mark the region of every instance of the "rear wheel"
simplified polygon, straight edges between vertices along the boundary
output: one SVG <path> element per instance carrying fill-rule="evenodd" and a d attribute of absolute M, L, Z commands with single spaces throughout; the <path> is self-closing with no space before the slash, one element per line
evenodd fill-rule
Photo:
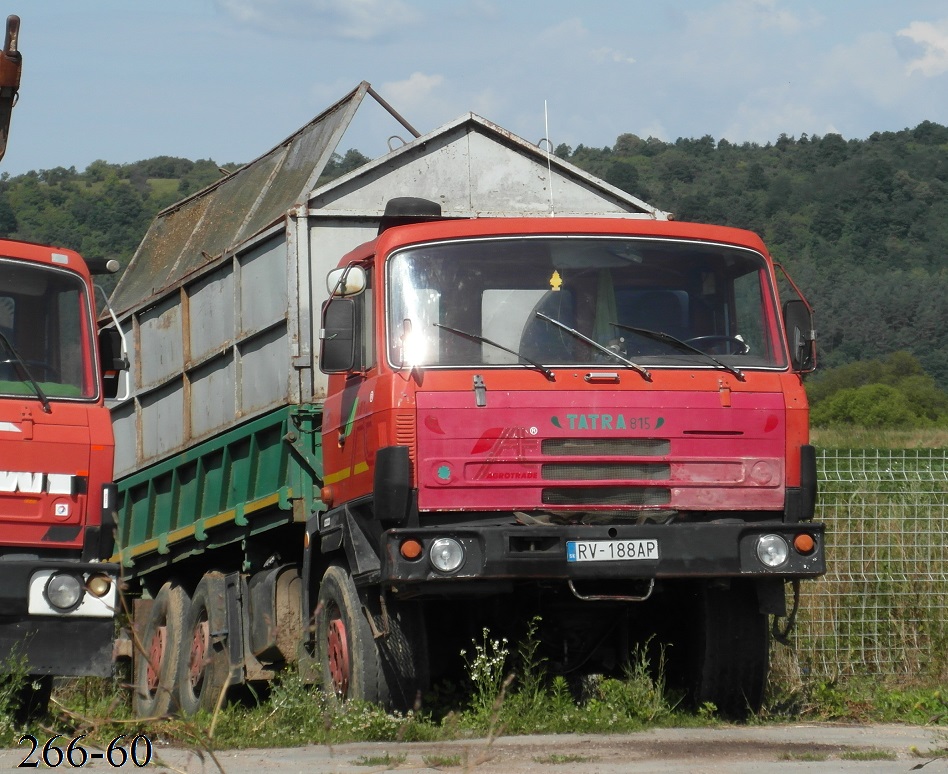
<path fill-rule="evenodd" d="M 200 710 L 213 711 L 217 706 L 230 681 L 230 657 L 226 641 L 221 633 L 226 631 L 225 585 L 223 575 L 215 572 L 205 574 L 195 590 L 186 619 L 182 640 L 177 683 L 180 708 L 183 714 L 192 715 Z"/>
<path fill-rule="evenodd" d="M 137 646 L 134 661 L 134 684 L 132 702 L 134 714 L 139 717 L 159 717 L 169 714 L 177 709 L 177 692 L 176 687 L 181 647 L 181 641 L 190 600 L 185 590 L 173 582 L 164 583 L 154 600 Z"/>
<path fill-rule="evenodd" d="M 420 693 L 427 689 L 427 653 L 421 609 L 415 606 L 390 603 L 384 616 L 380 608 L 364 603 L 349 573 L 342 565 L 328 566 L 321 583 L 315 612 L 316 650 L 324 690 L 339 701 L 358 699 L 380 704 L 391 709 L 407 710 L 414 706 Z M 381 637 L 375 639 L 368 619 L 370 614 Z"/>

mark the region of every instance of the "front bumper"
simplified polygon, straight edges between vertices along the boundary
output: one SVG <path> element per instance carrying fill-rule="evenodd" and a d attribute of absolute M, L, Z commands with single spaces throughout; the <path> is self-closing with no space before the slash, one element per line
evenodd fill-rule
<path fill-rule="evenodd" d="M 792 524 L 730 522 L 668 525 L 545 526 L 477 525 L 391 529 L 382 534 L 381 582 L 390 586 L 420 585 L 431 584 L 438 586 L 475 581 L 672 579 L 749 577 L 790 580 L 818 577 L 826 572 L 823 523 Z M 658 550 L 639 551 L 635 558 L 614 558 L 604 561 L 568 561 L 568 544 L 577 541 L 641 541 L 653 541 Z M 453 538 L 464 548 L 464 561 L 453 573 L 440 572 L 433 566 L 428 556 L 433 541 L 442 537 Z M 764 535 L 780 535 L 787 541 L 790 550 L 786 561 L 775 567 L 767 567 L 757 556 L 757 540 Z M 402 544 L 411 539 L 423 547 L 417 558 L 408 560 L 400 551 Z M 802 554 L 793 547 L 794 538 L 802 533 L 813 539 L 813 550 Z"/>
<path fill-rule="evenodd" d="M 25 657 L 27 673 L 37 675 L 108 677 L 112 675 L 113 663 L 114 620 L 98 618 L 53 618 L 32 616 L 19 618 L 0 617 L 0 661 L 8 663 Z"/>

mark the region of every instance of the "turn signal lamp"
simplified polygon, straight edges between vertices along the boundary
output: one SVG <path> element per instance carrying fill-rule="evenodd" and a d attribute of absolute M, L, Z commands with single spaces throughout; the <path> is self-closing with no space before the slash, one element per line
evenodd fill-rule
<path fill-rule="evenodd" d="M 423 551 L 423 546 L 417 539 L 410 538 L 403 541 L 400 546 L 400 553 L 405 560 L 413 561 L 419 558 Z"/>
<path fill-rule="evenodd" d="M 110 591 L 112 584 L 111 580 L 108 576 L 102 575 L 92 575 L 87 582 L 86 587 L 89 592 L 96 597 L 101 598 L 105 596 Z"/>
<path fill-rule="evenodd" d="M 812 553 L 815 548 L 815 541 L 812 536 L 806 533 L 801 533 L 794 538 L 793 543 L 795 550 L 802 555 L 807 555 Z"/>

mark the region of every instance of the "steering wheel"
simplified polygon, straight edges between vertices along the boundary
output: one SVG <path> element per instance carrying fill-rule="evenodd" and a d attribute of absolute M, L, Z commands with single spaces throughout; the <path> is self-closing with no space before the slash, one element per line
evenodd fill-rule
<path fill-rule="evenodd" d="M 728 351 L 721 354 L 738 355 L 743 355 L 748 353 L 750 349 L 749 345 L 741 339 L 735 336 L 715 334 L 695 337 L 685 340 L 686 343 L 704 351 L 703 344 L 726 344 Z M 735 351 L 731 350 L 736 347 Z"/>

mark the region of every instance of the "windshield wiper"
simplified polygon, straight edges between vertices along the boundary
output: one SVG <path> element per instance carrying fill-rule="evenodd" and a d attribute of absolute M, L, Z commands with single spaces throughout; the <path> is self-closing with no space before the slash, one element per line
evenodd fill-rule
<path fill-rule="evenodd" d="M 613 350 L 608 348 L 556 319 L 547 316 L 539 312 L 535 312 L 536 316 L 553 324 L 596 349 L 625 364 L 637 372 L 648 381 L 651 381 L 651 376 L 649 371 L 624 357 Z"/>
<path fill-rule="evenodd" d="M 632 332 L 644 337 L 665 343 L 683 352 L 700 355 L 716 364 L 716 365 L 734 375 L 738 380 L 744 382 L 746 378 L 742 371 L 721 361 L 708 353 L 701 350 L 671 335 L 664 332 L 634 327 L 612 322 L 613 327 Z"/>
<path fill-rule="evenodd" d="M 555 381 L 555 375 L 549 368 L 535 361 L 512 349 L 479 335 L 437 323 L 433 323 L 434 326 L 470 340 L 490 345 L 508 353 L 516 356 L 543 374 L 549 381 Z"/>
<path fill-rule="evenodd" d="M 12 359 L 7 361 L 13 364 L 18 372 L 21 380 L 29 383 L 42 404 L 43 409 L 45 413 L 51 413 L 51 407 L 47 397 L 37 381 L 33 377 L 23 360 L 16 351 L 6 336 L 0 330 L 0 342 L 10 355 Z"/>

